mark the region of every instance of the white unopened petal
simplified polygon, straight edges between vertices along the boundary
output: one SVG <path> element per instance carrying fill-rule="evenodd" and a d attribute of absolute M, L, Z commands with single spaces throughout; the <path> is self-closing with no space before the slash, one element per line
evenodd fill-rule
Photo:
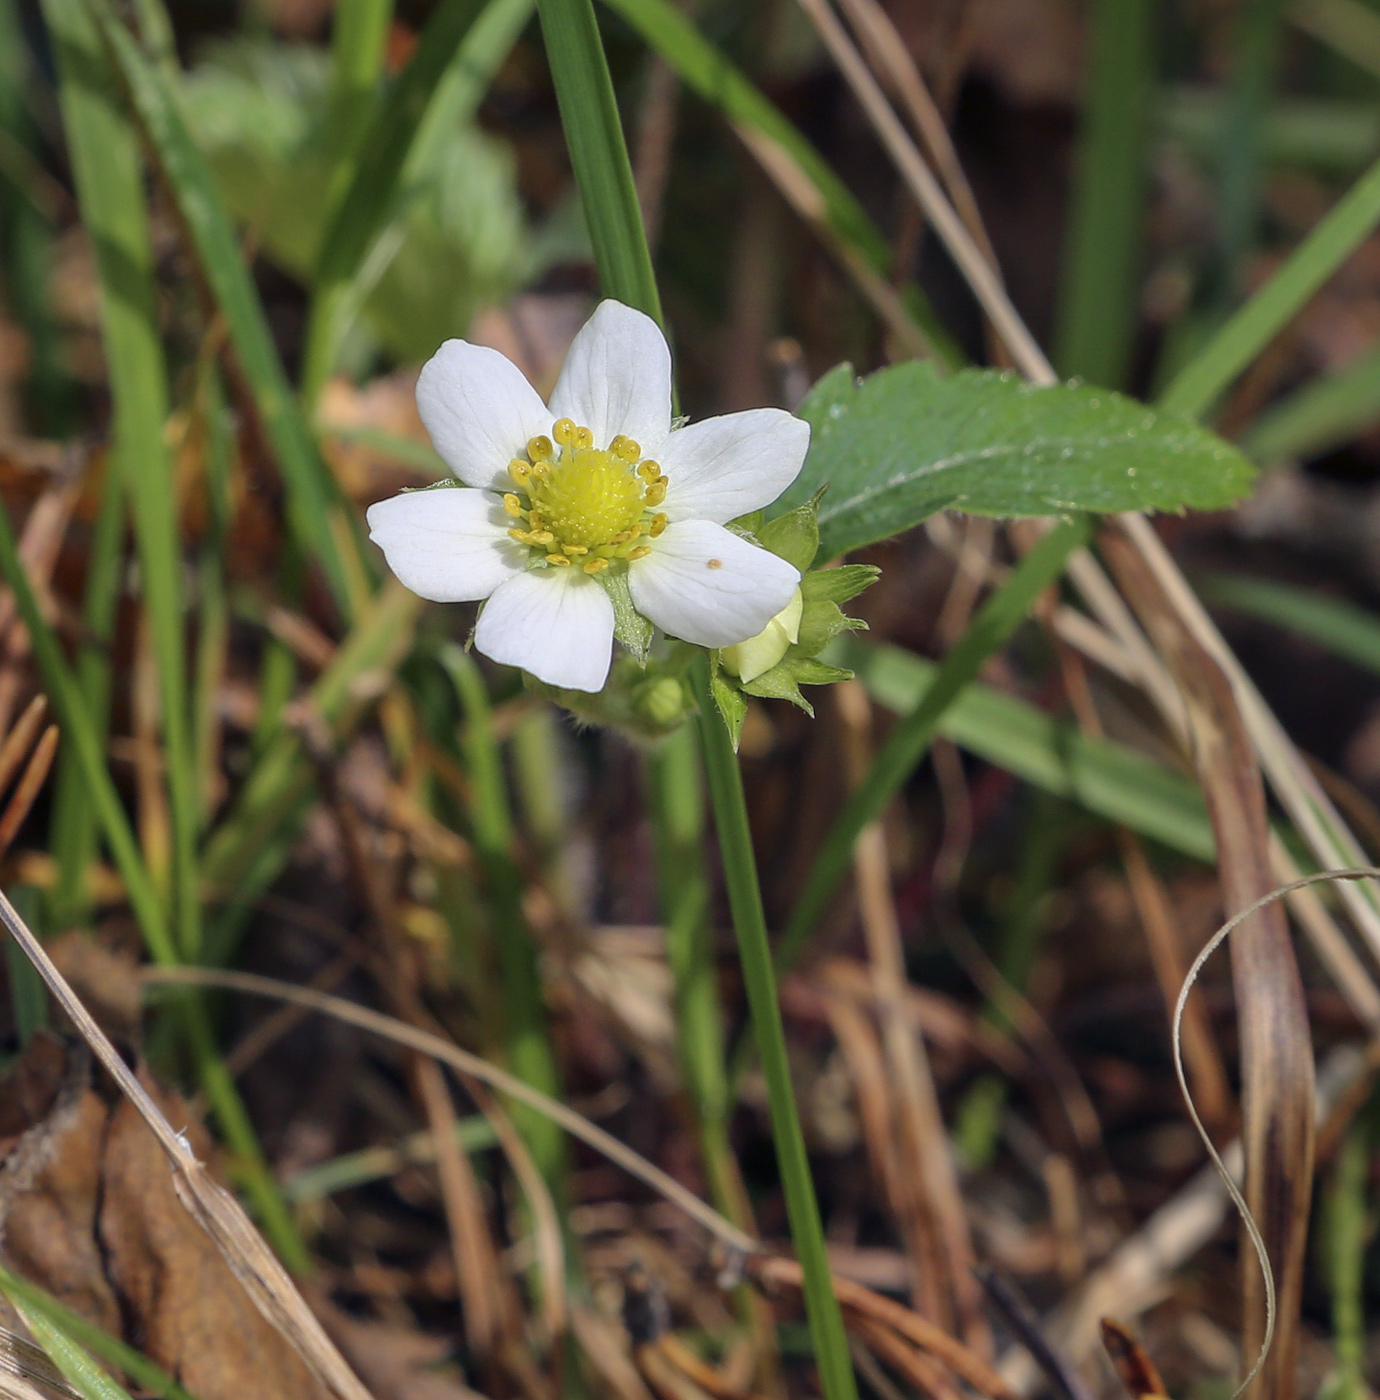
<path fill-rule="evenodd" d="M 663 508 L 671 520 L 700 519 L 723 523 L 772 503 L 793 482 L 801 470 L 810 441 L 810 426 L 781 409 L 763 408 L 707 419 L 671 433 L 659 459 L 669 484 Z"/>
<path fill-rule="evenodd" d="M 468 486 L 498 490 L 510 489 L 507 466 L 514 457 L 524 455 L 529 438 L 550 432 L 551 417 L 542 400 L 519 369 L 498 351 L 456 339 L 445 342 L 421 370 L 416 391 L 418 411 L 437 451 L 455 475 Z"/>
<path fill-rule="evenodd" d="M 671 354 L 661 330 L 650 317 L 619 302 L 605 299 L 575 337 L 550 400 L 550 417 L 567 417 L 592 430 L 595 447 L 607 448 L 615 435 L 622 434 L 638 442 L 644 457 L 658 459 L 671 427 Z"/>
<path fill-rule="evenodd" d="M 653 553 L 631 564 L 629 578 L 632 599 L 637 610 L 670 635 L 706 647 L 727 647 L 757 636 L 788 603 L 801 578 L 794 566 L 710 521 L 692 520 L 670 525 L 655 542 Z"/>
<path fill-rule="evenodd" d="M 613 607 L 605 590 L 579 568 L 555 566 L 521 573 L 504 583 L 489 600 L 480 615 L 474 638 L 476 647 L 491 659 L 520 668 L 552 686 L 589 692 L 601 690 L 610 668 L 614 622 Z"/>
<path fill-rule="evenodd" d="M 505 514 L 501 500 L 491 493 L 456 486 L 403 493 L 370 506 L 367 513 L 371 539 L 381 547 L 391 570 L 405 586 L 422 597 L 439 602 L 475 601 L 488 597 L 498 586 L 522 570 L 528 551 L 516 545 L 506 533 L 511 521 Z"/>

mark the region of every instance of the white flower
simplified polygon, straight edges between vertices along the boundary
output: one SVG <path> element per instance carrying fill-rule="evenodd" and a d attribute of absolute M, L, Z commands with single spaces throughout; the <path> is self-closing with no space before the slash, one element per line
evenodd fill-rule
<path fill-rule="evenodd" d="M 496 661 L 519 667 L 552 686 L 594 692 L 603 688 L 610 665 L 615 611 L 599 574 L 625 568 L 634 608 L 670 635 L 706 647 L 728 647 L 755 637 L 788 604 L 801 576 L 792 565 L 724 528 L 725 522 L 772 503 L 799 474 L 809 442 L 809 425 L 779 409 L 751 410 L 672 428 L 670 352 L 654 321 L 621 303 L 605 300 L 575 337 L 548 407 L 514 364 L 494 350 L 451 339 L 422 369 L 417 388 L 418 410 L 439 454 L 464 487 L 407 492 L 369 507 L 370 531 L 400 582 L 424 598 L 445 602 L 486 600 L 474 634 L 476 648 Z"/>

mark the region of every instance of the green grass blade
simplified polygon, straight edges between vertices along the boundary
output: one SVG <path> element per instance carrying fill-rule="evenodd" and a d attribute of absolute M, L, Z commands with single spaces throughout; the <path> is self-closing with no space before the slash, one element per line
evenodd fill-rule
<path fill-rule="evenodd" d="M 87 558 L 87 574 L 82 618 L 84 638 L 75 658 L 75 683 L 99 746 L 103 749 L 109 729 L 111 671 L 110 649 L 119 599 L 125 512 L 123 487 L 115 471 L 107 471 L 102 484 L 101 501 Z M 49 901 L 50 919 L 54 927 L 69 927 L 84 921 L 91 909 L 86 880 L 96 852 L 96 818 L 89 799 L 80 760 L 70 741 L 61 746 L 56 782 L 50 848 L 57 867 L 56 882 Z"/>
<path fill-rule="evenodd" d="M 660 300 L 614 93 L 591 0 L 537 0 L 542 29 L 569 150 L 604 294 L 640 309 L 661 322 Z"/>
<path fill-rule="evenodd" d="M 483 0 L 445 0 L 430 17 L 410 61 L 375 111 L 370 127 L 362 134 L 351 181 L 341 197 L 328 226 L 318 258 L 304 354 L 303 400 L 313 406 L 333 366 L 351 299 L 351 282 L 359 272 L 372 245 L 389 220 L 411 148 L 438 87 L 483 5 Z"/>
<path fill-rule="evenodd" d="M 94 245 L 102 296 L 102 325 L 114 407 L 114 453 L 132 502 L 145 606 L 150 620 L 158 672 L 163 743 L 172 822 L 175 925 L 183 955 L 193 956 L 200 938 L 199 881 L 196 874 L 196 805 L 188 710 L 176 488 L 163 433 L 169 409 L 166 365 L 159 335 L 153 253 L 137 139 L 110 84 L 100 37 L 82 0 L 45 0 L 43 10 L 56 47 L 61 80 L 59 94 L 82 218 Z"/>
<path fill-rule="evenodd" d="M 1160 399 L 1161 408 L 1195 418 L 1208 411 L 1222 393 L 1285 326 L 1380 221 L 1380 162 L 1374 164 L 1309 234 L 1274 275 L 1175 376 Z"/>
<path fill-rule="evenodd" d="M 194 1400 L 190 1393 L 147 1357 L 105 1331 L 101 1327 L 69 1309 L 41 1289 L 0 1266 L 0 1288 L 13 1305 L 23 1310 L 30 1322 L 35 1319 L 66 1335 L 69 1341 L 117 1366 L 135 1381 L 143 1391 L 162 1400 Z"/>
<path fill-rule="evenodd" d="M 70 1337 L 65 1330 L 38 1311 L 31 1312 L 16 1302 L 16 1308 L 39 1344 L 72 1389 L 85 1400 L 132 1400 L 128 1392 L 114 1381 L 85 1350 Z"/>
<path fill-rule="evenodd" d="M 914 709 L 893 730 L 874 757 L 868 771 L 829 830 L 789 918 L 776 952 L 778 968 L 791 966 L 849 868 L 856 837 L 868 823 L 879 818 L 925 755 L 944 714 L 976 677 L 982 664 L 1010 639 L 1040 593 L 1057 580 L 1070 554 L 1087 543 L 1092 531 L 1091 517 L 1081 517 L 1062 523 L 1042 539 L 983 606 L 974 621 L 944 659 L 931 686 Z"/>
<path fill-rule="evenodd" d="M 1380 421 L 1380 350 L 1372 350 L 1343 368 L 1313 380 L 1268 408 L 1257 418 L 1238 444 L 1246 453 L 1261 463 L 1318 456 L 1343 445 L 1358 433 Z"/>
<path fill-rule="evenodd" d="M 361 557 L 342 558 L 340 541 L 355 541 L 357 526 L 341 502 L 339 490 L 322 457 L 285 375 L 260 302 L 206 160 L 192 140 L 171 89 L 113 14 L 107 0 L 89 0 L 147 139 L 185 223 L 197 260 L 228 330 L 229 343 L 248 384 L 286 482 L 288 520 L 296 536 L 324 571 L 343 616 L 350 617 L 360 601 L 356 576 L 362 567 Z M 48 0 L 71 8 L 80 0 Z"/>
<path fill-rule="evenodd" d="M 1191 779 L 1120 743 L 1082 735 L 1075 725 L 1057 719 L 1037 707 L 976 681 L 965 689 L 940 720 L 939 731 L 962 748 L 1029 783 L 1113 823 L 1124 826 L 1172 850 L 1209 865 L 1215 862 L 1215 844 L 1201 793 Z M 901 716 L 911 715 L 935 683 L 939 666 L 902 649 L 850 637 L 829 659 L 854 669 L 872 698 Z"/>
<path fill-rule="evenodd" d="M 605 0 L 605 4 L 635 29 L 699 97 L 722 112 L 728 121 L 760 135 L 783 150 L 808 182 L 819 201 L 821 221 L 846 258 L 889 281 L 893 272 L 891 247 L 859 203 L 818 152 L 785 115 L 704 37 L 677 7 L 665 0 Z M 918 288 L 912 285 L 901 290 L 905 308 L 921 330 L 942 364 L 959 369 L 967 361 Z"/>
<path fill-rule="evenodd" d="M 1274 581 L 1242 576 L 1216 576 L 1198 583 L 1202 597 L 1250 616 L 1279 625 L 1375 673 L 1380 674 L 1380 615 L 1346 601 Z"/>
<path fill-rule="evenodd" d="M 1152 0 L 1097 0 L 1092 12 L 1092 58 L 1078 154 L 1076 182 L 1062 273 L 1055 360 L 1062 374 L 1121 389 L 1127 380 L 1139 314 L 1139 285 L 1150 158 L 1149 134 L 1157 71 L 1159 6 Z"/>

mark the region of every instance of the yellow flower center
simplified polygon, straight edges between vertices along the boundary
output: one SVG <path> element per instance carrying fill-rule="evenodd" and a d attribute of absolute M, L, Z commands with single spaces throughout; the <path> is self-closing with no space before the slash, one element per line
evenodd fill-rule
<path fill-rule="evenodd" d="M 586 573 L 594 574 L 608 568 L 612 559 L 636 560 L 652 552 L 644 540 L 661 535 L 668 517 L 657 510 L 666 496 L 667 482 L 656 462 L 642 459 L 640 445 L 620 433 L 606 449 L 594 448 L 592 432 L 567 418 L 553 424 L 552 440 L 540 435 L 528 442 L 526 459 L 513 459 L 508 472 L 518 490 L 504 495 L 507 514 L 526 523 L 508 531 L 514 539 L 529 546 L 550 565 L 567 566 L 579 562 Z"/>

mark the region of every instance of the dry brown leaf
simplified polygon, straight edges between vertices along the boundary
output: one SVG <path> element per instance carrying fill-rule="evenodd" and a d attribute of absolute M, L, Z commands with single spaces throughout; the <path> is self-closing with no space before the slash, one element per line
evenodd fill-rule
<path fill-rule="evenodd" d="M 329 1393 L 245 1293 L 214 1244 L 179 1201 L 164 1152 L 133 1106 L 123 1098 L 111 1114 L 103 1161 L 100 1240 L 107 1253 L 109 1275 L 137 1321 L 140 1347 L 202 1400 L 236 1400 L 247 1395 L 288 1400 L 326 1399 Z M 178 1095 L 162 1091 L 146 1072 L 140 1078 L 172 1123 L 184 1130 L 200 1160 L 209 1158 L 211 1145 Z"/>

